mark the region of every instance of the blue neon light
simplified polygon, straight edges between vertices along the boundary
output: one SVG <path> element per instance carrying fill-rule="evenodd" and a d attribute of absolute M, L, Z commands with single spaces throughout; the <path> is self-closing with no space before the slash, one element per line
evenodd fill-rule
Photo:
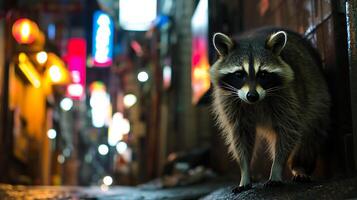
<path fill-rule="evenodd" d="M 101 67 L 110 66 L 112 63 L 113 50 L 114 28 L 114 23 L 111 17 L 107 14 L 101 11 L 97 11 L 94 13 L 93 22 L 92 55 L 93 65 Z"/>

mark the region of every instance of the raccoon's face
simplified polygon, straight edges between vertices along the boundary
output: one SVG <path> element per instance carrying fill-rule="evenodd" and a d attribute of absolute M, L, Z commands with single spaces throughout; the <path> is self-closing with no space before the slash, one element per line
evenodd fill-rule
<path fill-rule="evenodd" d="M 249 41 L 242 44 L 236 44 L 227 36 L 221 33 L 216 33 L 213 39 L 215 48 L 220 56 L 220 59 L 212 66 L 212 76 L 214 84 L 217 87 L 230 95 L 237 95 L 239 99 L 240 99 L 247 103 L 252 104 L 262 100 L 268 95 L 273 93 L 281 88 L 283 88 L 285 84 L 293 79 L 293 72 L 290 67 L 281 59 L 279 55 L 286 43 L 287 37 L 286 33 L 281 31 L 269 36 L 266 41 L 266 44 L 260 46 L 249 42 Z"/>

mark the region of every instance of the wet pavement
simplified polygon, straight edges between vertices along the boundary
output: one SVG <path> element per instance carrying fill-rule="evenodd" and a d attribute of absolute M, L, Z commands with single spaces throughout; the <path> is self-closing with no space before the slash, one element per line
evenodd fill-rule
<path fill-rule="evenodd" d="M 357 199 L 357 177 L 325 182 L 316 182 L 304 184 L 293 183 L 289 182 L 282 186 L 271 188 L 264 188 L 262 183 L 255 184 L 251 190 L 245 191 L 239 194 L 233 194 L 231 191 L 234 184 L 231 182 L 210 182 L 188 186 L 165 189 L 152 189 L 136 187 L 132 187 L 116 186 L 108 188 L 92 187 L 67 187 L 45 186 L 32 186 L 28 187 L 22 186 L 13 186 L 4 184 L 0 184 L 0 200 L 15 199 L 37 200 L 44 199 L 71 199 L 75 200 L 79 199 L 118 200 L 154 200 L 167 199 L 178 200 L 189 199 L 212 200 L 232 200 L 241 199 L 245 200 L 266 199 L 274 199 L 281 200 L 289 199 L 293 200 L 308 199 Z"/>
<path fill-rule="evenodd" d="M 145 189 L 137 187 L 114 186 L 109 188 L 91 187 L 67 187 L 45 186 L 36 186 L 28 187 L 22 186 L 0 185 L 0 200 L 17 199 L 35 200 L 50 199 L 71 199 L 75 200 L 80 199 L 117 200 L 152 200 L 169 199 L 175 200 L 194 199 L 198 199 L 203 196 L 207 195 L 213 191 L 223 187 L 227 187 L 233 183 L 221 182 L 209 182 L 207 183 L 197 184 L 195 185 L 164 189 Z"/>

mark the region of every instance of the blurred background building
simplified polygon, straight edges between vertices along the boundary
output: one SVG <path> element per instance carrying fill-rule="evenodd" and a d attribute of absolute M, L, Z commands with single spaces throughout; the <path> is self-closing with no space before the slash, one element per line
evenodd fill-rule
<path fill-rule="evenodd" d="M 221 175 L 233 174 L 239 178 L 238 164 L 231 161 L 210 112 L 210 82 L 208 70 L 216 58 L 211 42 L 212 34 L 219 31 L 233 36 L 250 29 L 268 25 L 280 26 L 299 32 L 309 39 L 321 53 L 333 100 L 333 126 L 328 145 L 319 161 L 315 176 L 320 178 L 352 174 L 357 165 L 356 56 L 356 11 L 350 1 L 336 0 L 251 0 L 247 1 L 209 0 L 70 0 L 2 0 L 0 7 L 0 182 L 35 185 L 100 185 L 103 181 L 109 184 L 135 185 L 172 172 L 172 168 L 186 168 L 204 166 Z M 269 163 L 258 160 L 253 167 L 257 180 L 267 176 Z M 178 160 L 174 167 L 170 163 Z"/>

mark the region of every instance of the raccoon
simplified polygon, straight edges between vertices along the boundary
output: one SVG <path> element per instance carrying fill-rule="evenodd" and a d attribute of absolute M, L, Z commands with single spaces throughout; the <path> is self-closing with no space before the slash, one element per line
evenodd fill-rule
<path fill-rule="evenodd" d="M 267 142 L 272 161 L 271 170 L 269 180 L 263 185 L 268 186 L 280 185 L 282 181 L 282 174 L 287 162 L 293 176 L 293 180 L 298 181 L 308 180 L 314 169 L 320 148 L 328 132 L 330 120 L 330 97 L 322 69 L 322 63 L 318 53 L 305 38 L 293 31 L 276 28 L 262 28 L 243 34 L 236 38 L 231 38 L 221 32 L 213 35 L 213 45 L 218 54 L 219 58 L 212 66 L 210 70 L 213 89 L 213 102 L 212 106 L 218 123 L 221 129 L 230 153 L 239 164 L 241 172 L 241 178 L 239 186 L 233 192 L 239 192 L 251 188 L 250 164 L 257 140 L 262 138 Z"/>

